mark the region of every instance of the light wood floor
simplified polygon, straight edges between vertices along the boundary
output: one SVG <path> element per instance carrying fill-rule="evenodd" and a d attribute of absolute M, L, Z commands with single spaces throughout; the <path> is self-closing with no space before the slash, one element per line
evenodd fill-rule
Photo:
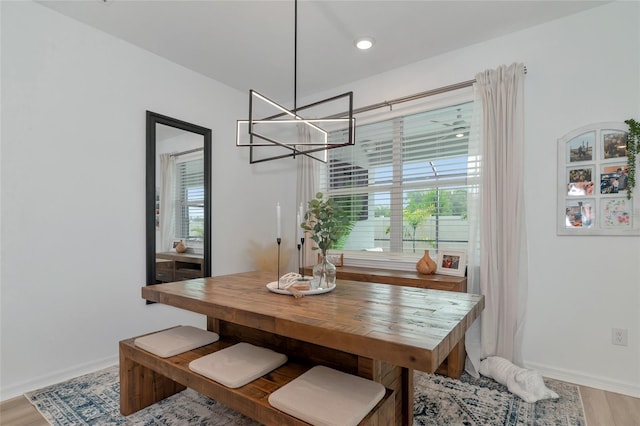
<path fill-rule="evenodd" d="M 640 399 L 587 387 L 579 386 L 581 394 L 588 426 L 640 426 Z M 23 395 L 0 403 L 0 426 L 48 426 L 47 422 Z"/>

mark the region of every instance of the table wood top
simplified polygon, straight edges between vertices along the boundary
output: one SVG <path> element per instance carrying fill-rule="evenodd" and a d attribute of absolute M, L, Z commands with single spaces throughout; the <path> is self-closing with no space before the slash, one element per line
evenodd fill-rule
<path fill-rule="evenodd" d="M 484 296 L 419 288 L 339 280 L 335 289 L 329 293 L 306 296 L 300 299 L 270 292 L 265 285 L 275 279 L 272 272 L 250 272 L 223 276 L 147 286 L 142 288 L 142 297 L 148 300 L 181 308 L 211 317 L 297 339 L 369 358 L 382 360 L 397 365 L 430 373 L 434 372 L 484 308 Z"/>

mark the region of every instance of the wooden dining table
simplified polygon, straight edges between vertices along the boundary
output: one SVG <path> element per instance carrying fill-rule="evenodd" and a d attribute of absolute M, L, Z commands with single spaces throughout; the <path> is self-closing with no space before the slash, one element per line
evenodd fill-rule
<path fill-rule="evenodd" d="M 411 425 L 413 421 L 413 369 L 433 374 L 484 308 L 484 296 L 480 295 L 374 283 L 337 280 L 335 289 L 328 292 L 296 298 L 270 291 L 266 284 L 277 280 L 275 274 L 268 272 L 249 272 L 142 287 L 142 297 L 149 301 L 165 304 L 206 315 L 208 329 L 216 332 L 225 339 L 262 345 L 287 354 L 290 358 L 334 368 L 379 382 L 395 392 L 395 425 Z"/>

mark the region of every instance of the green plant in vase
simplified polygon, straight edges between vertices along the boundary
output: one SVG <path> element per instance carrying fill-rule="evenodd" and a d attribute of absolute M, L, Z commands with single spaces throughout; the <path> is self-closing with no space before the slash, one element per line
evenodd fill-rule
<path fill-rule="evenodd" d="M 313 200 L 308 201 L 308 209 L 304 215 L 304 221 L 300 226 L 310 237 L 315 242 L 316 246 L 311 249 L 321 251 L 321 260 L 313 269 L 313 278 L 311 282 L 311 288 L 316 289 L 329 288 L 335 286 L 336 271 L 335 266 L 327 260 L 327 250 L 331 249 L 340 239 L 344 235 L 350 231 L 350 222 L 348 216 L 336 205 L 334 200 L 330 198 L 324 199 L 323 193 L 318 192 Z"/>

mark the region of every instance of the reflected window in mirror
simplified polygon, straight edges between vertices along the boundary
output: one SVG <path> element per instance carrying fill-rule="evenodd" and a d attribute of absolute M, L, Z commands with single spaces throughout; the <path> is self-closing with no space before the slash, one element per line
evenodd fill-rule
<path fill-rule="evenodd" d="M 156 228 L 157 232 L 156 245 L 157 252 L 170 252 L 174 247 L 174 243 L 181 240 L 187 248 L 186 252 L 203 254 L 204 222 L 204 148 L 202 135 L 196 134 L 167 126 L 162 124 L 156 124 L 156 143 L 158 164 L 156 166 L 156 197 L 157 201 L 156 216 Z"/>
<path fill-rule="evenodd" d="M 203 165 L 202 150 L 200 149 L 200 155 L 194 159 L 189 159 L 178 157 L 176 161 L 176 189 L 174 206 L 177 227 L 176 228 L 175 237 L 185 241 L 189 251 L 202 254 L 203 250 L 204 226 L 204 170 Z"/>
<path fill-rule="evenodd" d="M 154 284 L 207 276 L 211 276 L 210 247 L 210 206 L 211 200 L 210 189 L 211 163 L 210 158 L 211 130 L 148 111 L 147 118 L 147 284 Z"/>

